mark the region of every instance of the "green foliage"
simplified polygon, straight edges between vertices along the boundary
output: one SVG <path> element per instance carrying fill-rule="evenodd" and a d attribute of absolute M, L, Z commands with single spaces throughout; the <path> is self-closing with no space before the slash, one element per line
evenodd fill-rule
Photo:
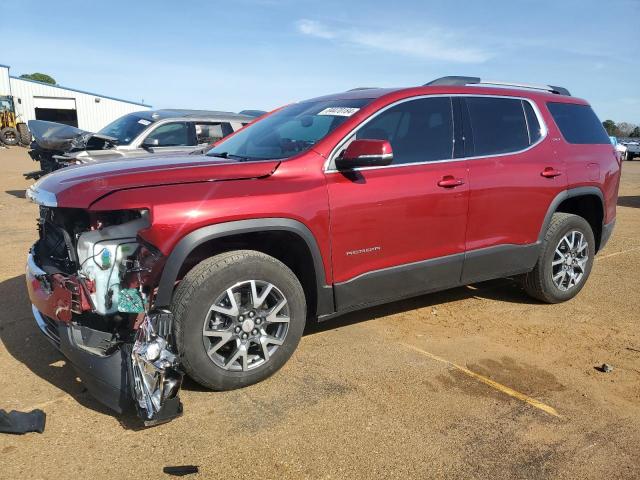
<path fill-rule="evenodd" d="M 615 136 L 617 131 L 617 127 L 615 122 L 612 120 L 608 119 L 603 122 L 603 126 L 607 132 L 608 136 Z"/>
<path fill-rule="evenodd" d="M 617 123 L 612 120 L 606 120 L 602 123 L 609 136 L 622 137 L 622 138 L 633 137 L 640 137 L 640 127 L 634 124 L 626 122 L 619 122 Z"/>
<path fill-rule="evenodd" d="M 33 80 L 53 85 L 57 85 L 55 79 L 48 75 L 43 73 L 41 73 L 35 72 L 37 73 L 28 74 L 24 74 L 20 75 L 20 78 L 29 80 Z"/>

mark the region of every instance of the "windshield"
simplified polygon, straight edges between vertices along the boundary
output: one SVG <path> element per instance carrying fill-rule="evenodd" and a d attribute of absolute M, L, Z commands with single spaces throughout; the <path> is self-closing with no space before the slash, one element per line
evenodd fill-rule
<path fill-rule="evenodd" d="M 348 100 L 332 100 L 304 102 L 288 106 L 248 127 L 218 144 L 206 155 L 245 160 L 284 159 L 306 151 L 345 121 L 362 107 L 371 102 L 372 99 L 352 99 Z"/>
<path fill-rule="evenodd" d="M 119 145 L 128 145 L 146 128 L 153 123 L 153 121 L 145 119 L 135 114 L 128 114 L 112 122 L 98 132 L 100 134 L 116 138 Z"/>

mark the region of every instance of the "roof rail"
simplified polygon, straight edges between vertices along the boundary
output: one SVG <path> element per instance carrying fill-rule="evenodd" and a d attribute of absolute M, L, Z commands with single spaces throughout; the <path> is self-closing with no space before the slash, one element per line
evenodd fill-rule
<path fill-rule="evenodd" d="M 511 87 L 522 88 L 545 91 L 560 95 L 571 96 L 570 92 L 566 88 L 557 86 L 536 84 L 506 82 L 502 81 L 483 80 L 478 77 L 456 76 L 446 76 L 434 80 L 424 85 L 425 86 L 454 86 L 477 85 L 482 85 L 504 87 Z"/>
<path fill-rule="evenodd" d="M 347 92 L 357 91 L 373 89 L 377 89 L 377 87 L 358 87 L 354 88 L 347 90 Z"/>

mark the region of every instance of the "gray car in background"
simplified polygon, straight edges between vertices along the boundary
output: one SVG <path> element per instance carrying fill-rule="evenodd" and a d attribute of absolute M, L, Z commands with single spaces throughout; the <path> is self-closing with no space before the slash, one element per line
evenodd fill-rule
<path fill-rule="evenodd" d="M 161 110 L 134 112 L 119 118 L 96 133 L 89 132 L 70 126 L 58 123 L 36 120 L 29 121 L 29 127 L 34 138 L 29 154 L 33 160 L 40 163 L 41 170 L 24 174 L 28 178 L 35 178 L 68 165 L 127 159 L 143 158 L 150 155 L 179 154 L 186 154 L 203 149 L 255 120 L 255 116 L 245 115 L 228 112 L 192 110 L 165 109 Z"/>

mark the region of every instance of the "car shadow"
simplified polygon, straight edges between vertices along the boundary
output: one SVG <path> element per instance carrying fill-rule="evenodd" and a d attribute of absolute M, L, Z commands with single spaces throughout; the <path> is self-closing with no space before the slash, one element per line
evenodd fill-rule
<path fill-rule="evenodd" d="M 42 335 L 33 319 L 23 275 L 0 282 L 0 340 L 10 355 L 28 368 L 31 372 L 69 395 L 82 406 L 117 419 L 125 429 L 136 430 L 144 428 L 134 412 L 128 412 L 121 416 L 101 404 L 92 397 L 77 378 L 76 372 L 60 353 Z M 506 279 L 500 279 L 411 298 L 373 307 L 350 313 L 322 322 L 308 322 L 304 335 L 312 335 L 328 330 L 377 319 L 381 317 L 470 298 L 477 297 L 504 302 L 521 303 L 539 303 L 527 296 L 516 282 Z M 185 376 L 183 389 L 190 391 L 208 391 Z"/>
<path fill-rule="evenodd" d="M 8 190 L 4 192 L 6 193 L 13 196 L 17 198 L 25 199 L 26 197 L 26 191 L 24 190 Z"/>
<path fill-rule="evenodd" d="M 475 284 L 423 295 L 367 308 L 345 314 L 320 322 L 308 322 L 303 335 L 309 335 L 354 324 L 376 319 L 382 317 L 471 298 L 481 298 L 504 302 L 524 304 L 541 304 L 526 294 L 518 282 L 505 278 Z"/>
<path fill-rule="evenodd" d="M 636 208 L 640 208 L 640 195 L 635 195 L 637 196 L 620 196 L 619 195 L 617 204 L 618 206 Z"/>
<path fill-rule="evenodd" d="M 30 302 L 27 294 L 24 274 L 0 283 L 0 340 L 9 354 L 16 360 L 24 365 L 33 373 L 69 395 L 82 406 L 116 419 L 124 428 L 134 430 L 142 428 L 142 424 L 133 411 L 120 415 L 104 406 L 92 397 L 77 378 L 77 374 L 61 353 L 57 351 L 39 330 L 32 315 Z M 28 399 L 22 399 L 28 405 Z"/>

